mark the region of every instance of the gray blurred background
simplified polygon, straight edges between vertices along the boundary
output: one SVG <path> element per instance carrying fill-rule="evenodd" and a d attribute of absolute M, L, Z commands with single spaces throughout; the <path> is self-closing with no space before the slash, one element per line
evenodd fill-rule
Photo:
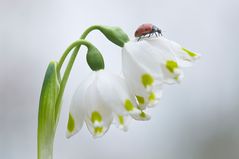
<path fill-rule="evenodd" d="M 185 80 L 179 85 L 165 87 L 161 103 L 155 108 L 150 111 L 152 118 L 149 122 L 132 122 L 129 131 L 126 133 L 119 130 L 113 125 L 105 136 L 99 139 L 93 139 L 85 127 L 76 135 L 70 139 L 65 139 L 65 131 L 67 122 L 69 105 L 71 97 L 79 83 L 90 71 L 85 62 L 85 47 L 81 49 L 68 83 L 65 93 L 63 105 L 55 142 L 54 159 L 93 159 L 97 158 L 112 159 L 129 159 L 133 158 L 144 159 L 239 159 L 239 73 L 238 69 L 239 49 L 239 0 L 159 0 L 135 1 L 123 0 L 119 1 L 107 0 L 95 1 L 67 0 L 0 0 L 0 159 L 31 159 L 36 158 L 36 136 L 39 95 L 46 68 L 50 60 L 58 60 L 63 52 L 70 43 L 77 39 L 88 26 L 95 24 L 115 25 L 121 27 L 133 38 L 134 31 L 141 23 L 150 22 L 162 28 L 164 36 L 181 44 L 185 47 L 203 55 L 201 60 L 196 63 L 192 68 L 185 69 Z M 113 45 L 98 32 L 94 31 L 87 38 L 101 50 L 105 58 L 106 69 L 121 73 L 121 49 Z"/>

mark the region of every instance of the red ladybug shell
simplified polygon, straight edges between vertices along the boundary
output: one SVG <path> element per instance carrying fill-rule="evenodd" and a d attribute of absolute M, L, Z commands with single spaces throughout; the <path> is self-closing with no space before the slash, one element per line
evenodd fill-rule
<path fill-rule="evenodd" d="M 147 23 L 145 24 L 143 24 L 138 27 L 135 33 L 135 37 L 140 37 L 147 34 L 152 32 L 153 24 Z"/>

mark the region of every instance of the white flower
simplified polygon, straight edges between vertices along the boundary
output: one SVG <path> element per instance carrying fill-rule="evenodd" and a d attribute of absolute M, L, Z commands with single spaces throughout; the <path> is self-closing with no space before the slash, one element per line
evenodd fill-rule
<path fill-rule="evenodd" d="M 99 137 L 105 134 L 109 128 L 113 120 L 115 120 L 119 128 L 127 131 L 127 124 L 129 120 L 130 116 L 137 120 L 148 120 L 149 116 L 144 112 L 138 109 L 136 100 L 128 88 L 126 83 L 123 78 L 117 76 L 109 73 L 104 70 L 100 70 L 92 73 L 86 80 L 81 83 L 74 95 L 71 103 L 68 123 L 66 136 L 69 137 L 75 134 L 81 129 L 84 122 L 86 123 L 87 127 L 91 134 L 95 137 Z"/>
<path fill-rule="evenodd" d="M 130 87 L 136 96 L 138 100 L 139 106 L 141 109 L 145 109 L 147 105 L 148 107 L 153 106 L 158 103 L 161 96 L 162 85 L 166 83 L 171 84 L 178 83 L 183 77 L 183 73 L 180 67 L 190 66 L 192 62 L 199 58 L 199 55 L 188 50 L 180 46 L 180 45 L 161 36 L 159 37 L 145 38 L 139 41 L 137 40 L 131 41 L 125 44 L 122 50 L 122 67 L 123 73 Z"/>

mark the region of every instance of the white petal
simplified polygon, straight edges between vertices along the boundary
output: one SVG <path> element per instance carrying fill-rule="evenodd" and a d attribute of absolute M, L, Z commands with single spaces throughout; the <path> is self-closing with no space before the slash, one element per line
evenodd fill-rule
<path fill-rule="evenodd" d="M 142 117 L 142 111 L 138 110 L 136 101 L 134 95 L 130 92 L 124 79 L 121 78 L 112 74 L 108 73 L 105 71 L 98 76 L 98 81 L 97 87 L 100 95 L 104 102 L 104 104 L 111 108 L 115 113 L 121 116 L 125 116 L 129 114 L 135 119 L 140 120 L 146 120 L 147 117 L 143 115 Z"/>
<path fill-rule="evenodd" d="M 154 91 L 153 89 L 152 92 L 148 95 L 147 102 L 147 107 L 149 108 L 153 107 L 159 103 L 162 96 L 162 90 L 158 89 Z"/>
<path fill-rule="evenodd" d="M 97 74 L 94 82 L 93 80 L 93 83 L 88 89 L 86 93 L 86 101 L 85 99 L 86 104 L 89 108 L 87 115 L 85 119 L 88 130 L 90 131 L 94 138 L 95 137 L 99 137 L 104 135 L 108 130 L 110 126 L 113 119 L 112 111 L 108 106 L 104 105 L 104 104 L 100 96 L 99 91 L 97 88 L 97 84 L 98 76 Z"/>
<path fill-rule="evenodd" d="M 161 72 L 160 63 L 161 63 L 166 59 L 162 56 L 156 56 L 158 55 L 154 52 L 156 51 L 148 42 L 144 41 L 140 41 L 136 42 L 130 42 L 124 45 L 123 51 L 125 50 L 138 65 L 142 65 L 140 66 L 147 72 L 154 73 L 156 77 L 159 76 L 163 77 L 162 76 L 160 73 Z M 156 59 L 158 60 L 155 60 Z"/>
<path fill-rule="evenodd" d="M 114 112 L 122 114 L 124 110 L 123 109 L 121 106 L 122 100 L 126 97 L 130 95 L 129 91 L 127 87 L 122 78 L 105 71 L 105 70 L 99 74 L 97 84 L 97 89 L 104 105 L 107 105 L 107 107 L 111 108 Z"/>
<path fill-rule="evenodd" d="M 102 114 L 102 123 L 100 123 L 96 124 L 92 122 L 92 116 L 87 115 L 85 119 L 86 123 L 86 125 L 88 129 L 94 138 L 95 137 L 100 137 L 104 135 L 108 130 L 109 129 L 112 122 L 113 118 L 111 114 L 105 115 L 107 114 Z M 105 109 L 105 107 L 101 108 L 100 108 L 102 112 L 102 109 Z M 92 114 L 94 112 L 88 112 Z"/>
<path fill-rule="evenodd" d="M 141 110 L 140 110 L 134 106 L 136 104 L 131 101 L 132 100 L 126 99 L 124 105 L 125 108 L 131 116 L 133 118 L 136 120 L 149 120 L 150 118 L 150 116 Z"/>
<path fill-rule="evenodd" d="M 161 83 L 162 73 L 160 73 L 160 64 L 153 61 L 154 57 L 150 56 L 152 54 L 146 50 L 150 49 L 144 42 L 140 42 L 141 44 L 136 43 L 132 42 L 126 44 L 122 51 L 122 69 L 126 79 L 133 92 L 138 95 L 145 96 L 147 95 L 147 90 L 150 90 L 153 86 L 162 84 Z M 146 77 L 150 77 L 152 82 L 153 83 L 147 83 L 143 82 L 144 75 Z"/>
<path fill-rule="evenodd" d="M 170 41 L 171 45 L 172 48 L 177 56 L 181 59 L 185 61 L 195 62 L 194 61 L 200 58 L 200 55 L 190 51 L 182 47 L 177 43 L 173 41 Z"/>
<path fill-rule="evenodd" d="M 122 116 L 124 115 L 115 115 L 115 121 L 118 128 L 124 131 L 127 131 L 128 129 L 128 127 L 132 120 L 132 118 L 128 115 Z"/>
<path fill-rule="evenodd" d="M 94 78 L 94 74 L 92 74 L 82 82 L 78 88 L 73 96 L 70 107 L 70 110 L 68 124 L 67 128 L 66 137 L 68 138 L 75 134 L 82 128 L 84 119 L 88 109 L 87 105 L 85 105 L 86 92 L 88 88 L 91 84 Z"/>
<path fill-rule="evenodd" d="M 154 46 L 163 51 L 167 53 L 174 54 L 172 55 L 176 56 L 178 64 L 182 67 L 186 67 L 191 66 L 192 62 L 193 62 L 201 56 L 197 54 L 189 51 L 182 47 L 177 43 L 169 40 L 163 37 L 157 37 L 159 38 L 155 38 L 152 40 L 146 40 L 148 41 Z"/>
<path fill-rule="evenodd" d="M 131 114 L 132 117 L 136 120 L 146 121 L 151 119 L 151 116 L 147 113 L 144 111 L 140 111 L 134 114 Z"/>
<path fill-rule="evenodd" d="M 136 101 L 134 100 L 134 96 L 131 92 L 127 85 L 125 80 L 122 78 L 118 76 L 108 73 L 105 70 L 104 73 L 100 76 L 99 77 L 97 83 L 97 87 L 102 100 L 103 100 L 104 104 L 111 108 L 115 113 L 122 115 L 124 115 L 128 114 L 128 113 L 125 108 L 124 105 L 125 100 L 128 99 L 132 101 L 132 103 L 136 105 Z"/>
<path fill-rule="evenodd" d="M 178 65 L 177 70 L 173 68 L 172 67 L 170 71 L 168 67 L 168 63 L 172 63 L 173 61 L 176 65 L 177 64 L 177 60 L 175 56 L 170 51 L 166 51 L 155 46 L 155 44 L 158 40 L 155 38 L 154 39 L 150 39 L 137 42 L 130 42 L 126 44 L 122 51 L 123 51 L 122 61 L 123 63 L 123 71 L 127 79 L 127 80 L 134 75 L 133 72 L 139 72 L 135 78 L 129 81 L 133 81 L 130 83 L 133 83 L 137 81 L 140 81 L 140 74 L 142 77 L 143 71 L 153 77 L 157 83 L 154 84 L 162 84 L 159 82 L 172 83 L 176 83 L 178 78 L 182 72 Z M 140 67 L 142 71 L 141 72 L 135 69 L 135 68 L 139 68 Z"/>

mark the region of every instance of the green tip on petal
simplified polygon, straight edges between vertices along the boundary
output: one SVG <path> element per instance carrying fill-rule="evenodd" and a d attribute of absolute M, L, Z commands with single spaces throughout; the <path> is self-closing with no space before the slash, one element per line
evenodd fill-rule
<path fill-rule="evenodd" d="M 69 113 L 68 123 L 67 128 L 69 132 L 73 132 L 74 128 L 75 128 L 75 124 L 73 116 L 72 117 L 71 113 Z"/>
<path fill-rule="evenodd" d="M 120 125 L 124 125 L 124 117 L 121 115 L 118 116 L 119 123 Z"/>
<path fill-rule="evenodd" d="M 149 74 L 143 74 L 141 77 L 141 81 L 144 86 L 144 87 L 151 86 L 153 84 L 154 80 L 154 78 Z"/>
<path fill-rule="evenodd" d="M 94 134 L 99 135 L 100 133 L 101 135 L 103 131 L 103 127 L 95 127 L 94 130 Z"/>
<path fill-rule="evenodd" d="M 154 102 L 156 98 L 155 93 L 153 92 L 151 92 L 148 98 L 150 100 L 148 101 Z"/>
<path fill-rule="evenodd" d="M 178 65 L 177 62 L 173 61 L 174 60 L 170 60 L 166 62 L 166 68 L 170 71 L 168 72 L 174 73 L 174 71 L 177 67 L 178 69 Z"/>
<path fill-rule="evenodd" d="M 182 48 L 182 50 L 186 52 L 189 56 L 194 57 L 198 56 L 196 53 L 192 52 L 191 51 L 186 49 L 187 48 Z"/>
<path fill-rule="evenodd" d="M 138 103 L 142 105 L 143 104 L 145 103 L 144 97 L 140 96 L 136 96 Z"/>
<path fill-rule="evenodd" d="M 127 100 L 126 100 L 124 105 L 126 110 L 128 111 L 132 111 L 134 108 L 133 104 L 132 103 L 128 98 Z"/>
<path fill-rule="evenodd" d="M 99 112 L 96 111 L 92 112 L 91 117 L 92 124 L 93 123 L 97 122 L 95 121 L 101 122 L 102 121 L 102 117 Z"/>
<path fill-rule="evenodd" d="M 145 118 L 146 118 L 146 116 L 145 112 L 142 111 L 140 114 L 140 117 Z"/>

